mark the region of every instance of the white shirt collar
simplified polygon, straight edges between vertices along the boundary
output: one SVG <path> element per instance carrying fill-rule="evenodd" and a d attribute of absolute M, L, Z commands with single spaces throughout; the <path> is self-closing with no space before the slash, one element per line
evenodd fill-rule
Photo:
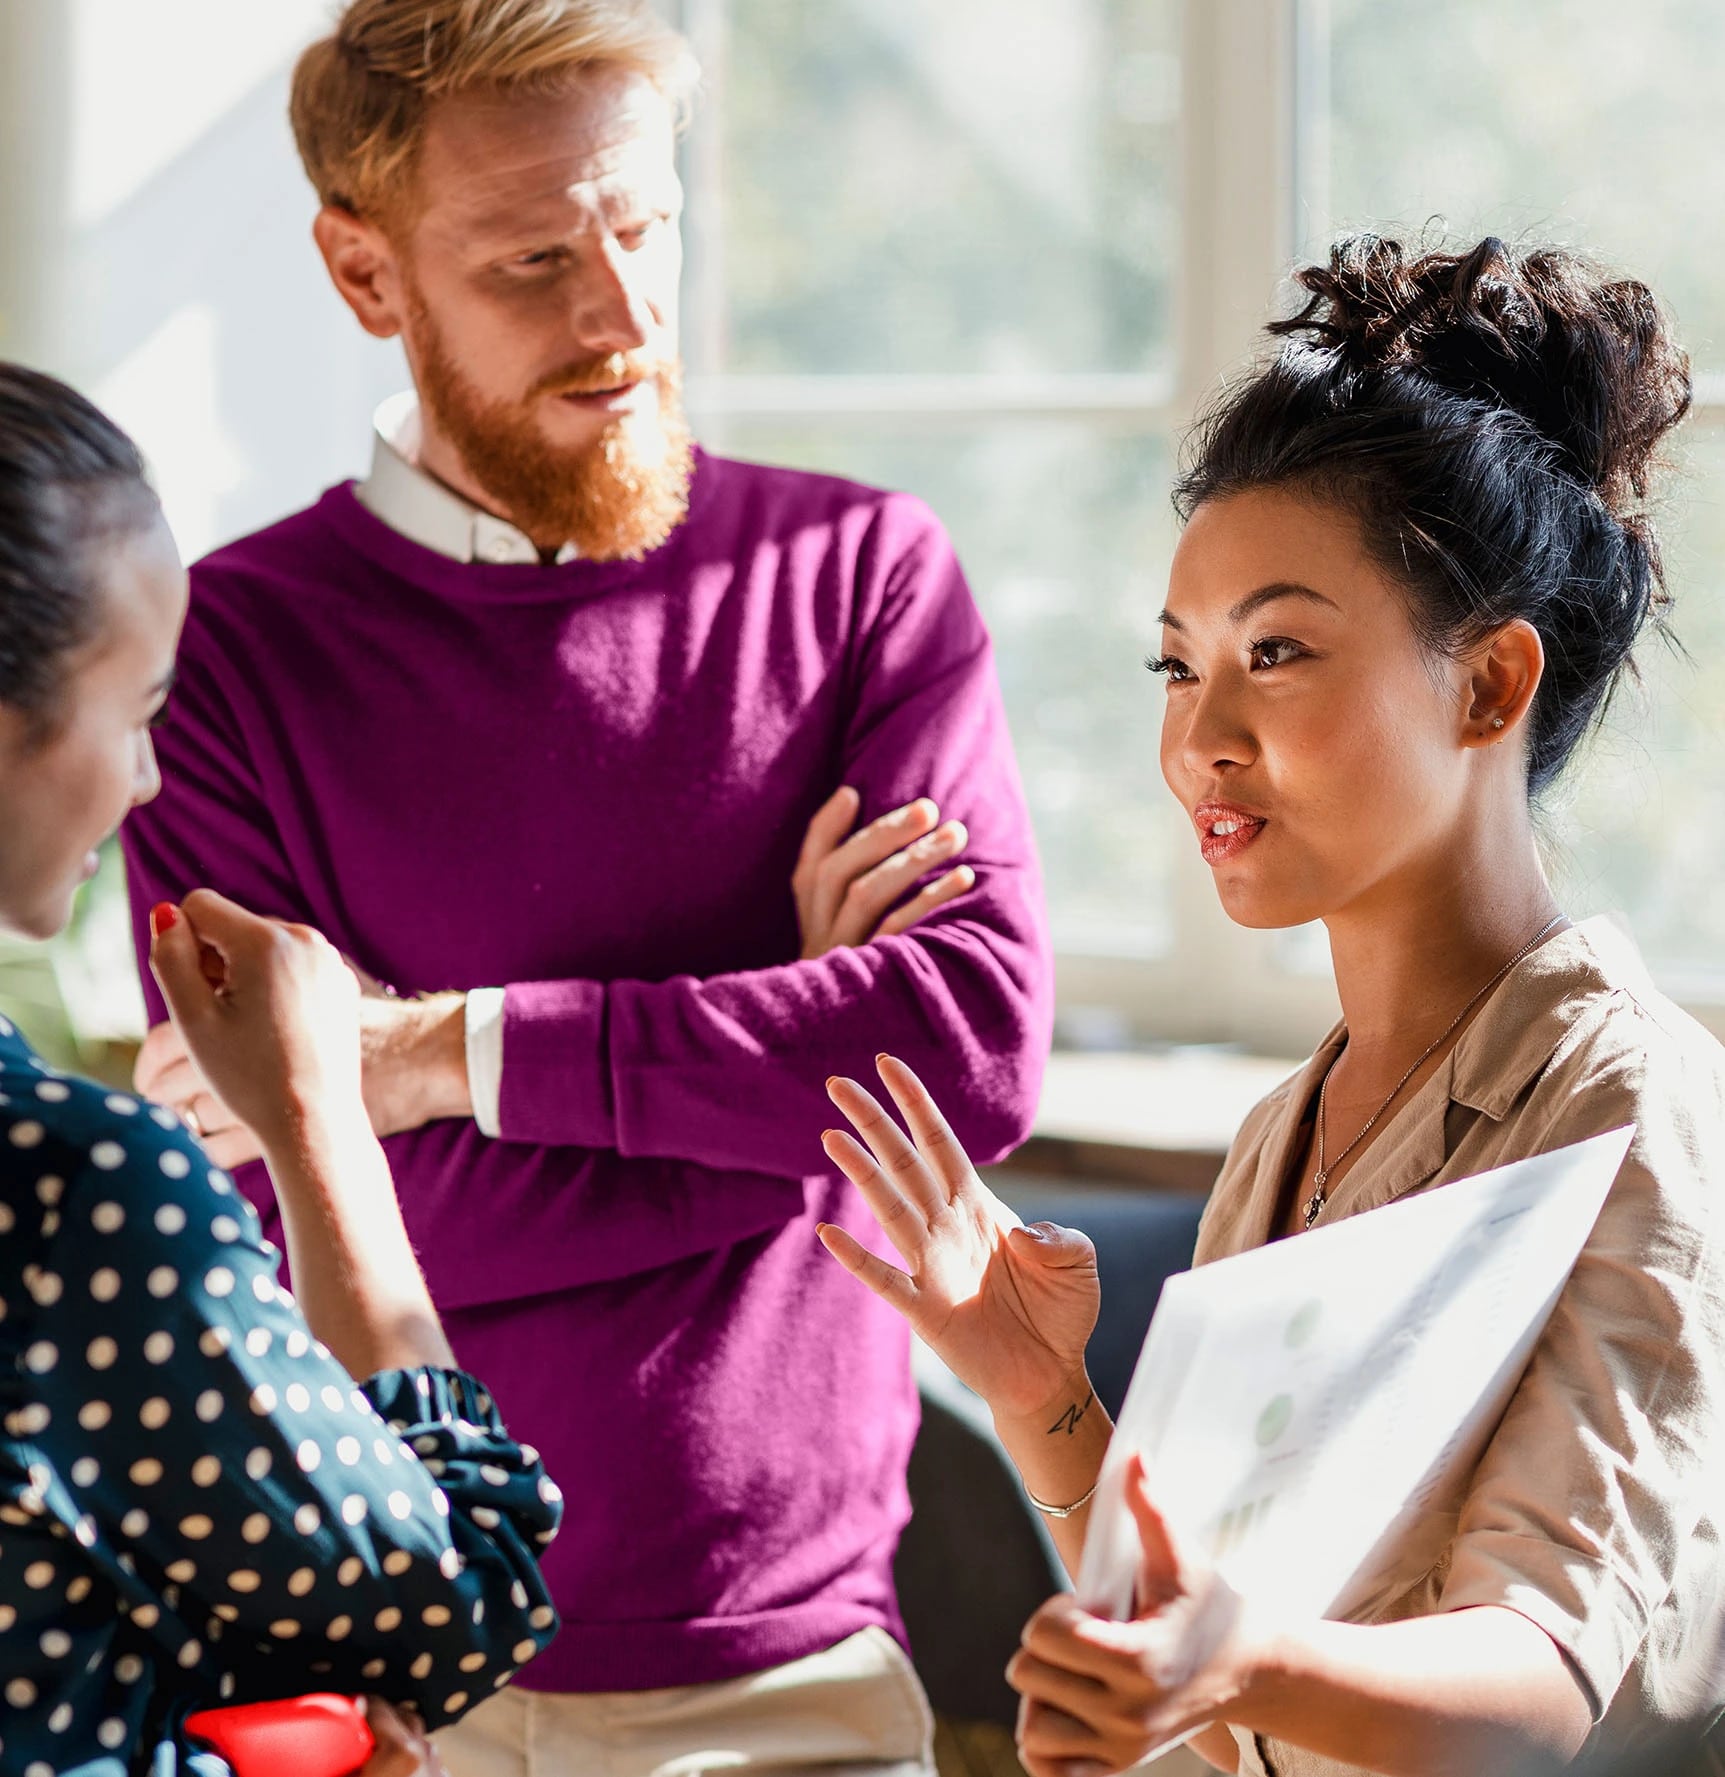
<path fill-rule="evenodd" d="M 538 565 L 541 557 L 532 541 L 514 525 L 472 504 L 418 466 L 422 430 L 418 398 L 411 389 L 385 400 L 375 412 L 372 462 L 368 476 L 355 489 L 359 501 L 380 520 L 415 543 L 454 560 L 469 563 Z M 555 558 L 559 565 L 577 559 L 579 552 L 573 543 L 565 543 Z"/>

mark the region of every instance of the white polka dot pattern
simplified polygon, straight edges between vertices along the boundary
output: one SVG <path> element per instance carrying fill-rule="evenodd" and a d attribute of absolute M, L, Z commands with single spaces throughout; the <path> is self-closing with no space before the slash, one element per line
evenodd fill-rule
<path fill-rule="evenodd" d="M 555 1623 L 531 1552 L 556 1528 L 557 1494 L 505 1433 L 482 1388 L 452 1371 L 387 1372 L 357 1387 L 309 1332 L 277 1275 L 253 1211 L 171 1114 L 43 1072 L 17 1038 L 0 1037 L 0 1231 L 26 1237 L 0 1242 L 0 1319 L 15 1338 L 24 1393 L 0 1429 L 0 1632 L 6 1633 L 0 1767 L 45 1777 L 117 1752 L 132 1761 L 151 1700 L 192 1678 L 220 1697 L 244 1699 L 232 1660 L 261 1641 L 275 1663 L 303 1661 L 307 1689 L 373 1690 L 413 1704 L 434 1728 L 491 1691 L 548 1640 Z"/>

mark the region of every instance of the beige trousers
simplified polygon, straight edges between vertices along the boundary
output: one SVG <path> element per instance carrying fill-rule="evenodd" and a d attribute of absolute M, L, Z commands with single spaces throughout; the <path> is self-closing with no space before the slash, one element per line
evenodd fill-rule
<path fill-rule="evenodd" d="M 506 1689 L 435 1738 L 451 1777 L 699 1777 L 732 1772 L 797 1777 L 933 1777 L 931 1713 L 919 1680 L 899 1645 L 881 1629 L 868 1628 L 827 1651 L 730 1682 L 637 1692 L 575 1694 Z"/>

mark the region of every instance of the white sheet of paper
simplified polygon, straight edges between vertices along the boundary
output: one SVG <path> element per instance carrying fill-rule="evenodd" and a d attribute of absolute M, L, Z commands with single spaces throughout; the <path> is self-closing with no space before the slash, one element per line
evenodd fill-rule
<path fill-rule="evenodd" d="M 1139 1544 L 1125 1499 L 1124 1474 L 1131 1453 L 1143 1453 L 1153 1495 L 1176 1537 L 1211 1561 L 1236 1591 L 1297 1614 L 1341 1615 L 1382 1577 L 1377 1556 L 1401 1538 L 1437 1485 L 1476 1459 L 1495 1428 L 1613 1184 L 1634 1131 L 1627 1127 L 1178 1275 L 1164 1286 L 1099 1482 L 1076 1589 L 1086 1608 L 1112 1618 L 1131 1614 Z"/>

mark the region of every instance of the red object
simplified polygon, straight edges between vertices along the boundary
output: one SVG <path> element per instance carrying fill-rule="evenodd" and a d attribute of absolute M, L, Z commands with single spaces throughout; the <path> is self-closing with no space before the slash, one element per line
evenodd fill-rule
<path fill-rule="evenodd" d="M 229 1763 L 237 1777 L 351 1777 L 368 1759 L 376 1744 L 357 1699 L 330 1694 L 309 1694 L 298 1698 L 200 1711 L 185 1720 L 186 1731 L 208 1744 Z"/>
<path fill-rule="evenodd" d="M 171 929 L 177 923 L 179 916 L 177 909 L 171 902 L 161 902 L 152 908 L 150 919 L 152 935 L 159 936 L 163 932 Z"/>

